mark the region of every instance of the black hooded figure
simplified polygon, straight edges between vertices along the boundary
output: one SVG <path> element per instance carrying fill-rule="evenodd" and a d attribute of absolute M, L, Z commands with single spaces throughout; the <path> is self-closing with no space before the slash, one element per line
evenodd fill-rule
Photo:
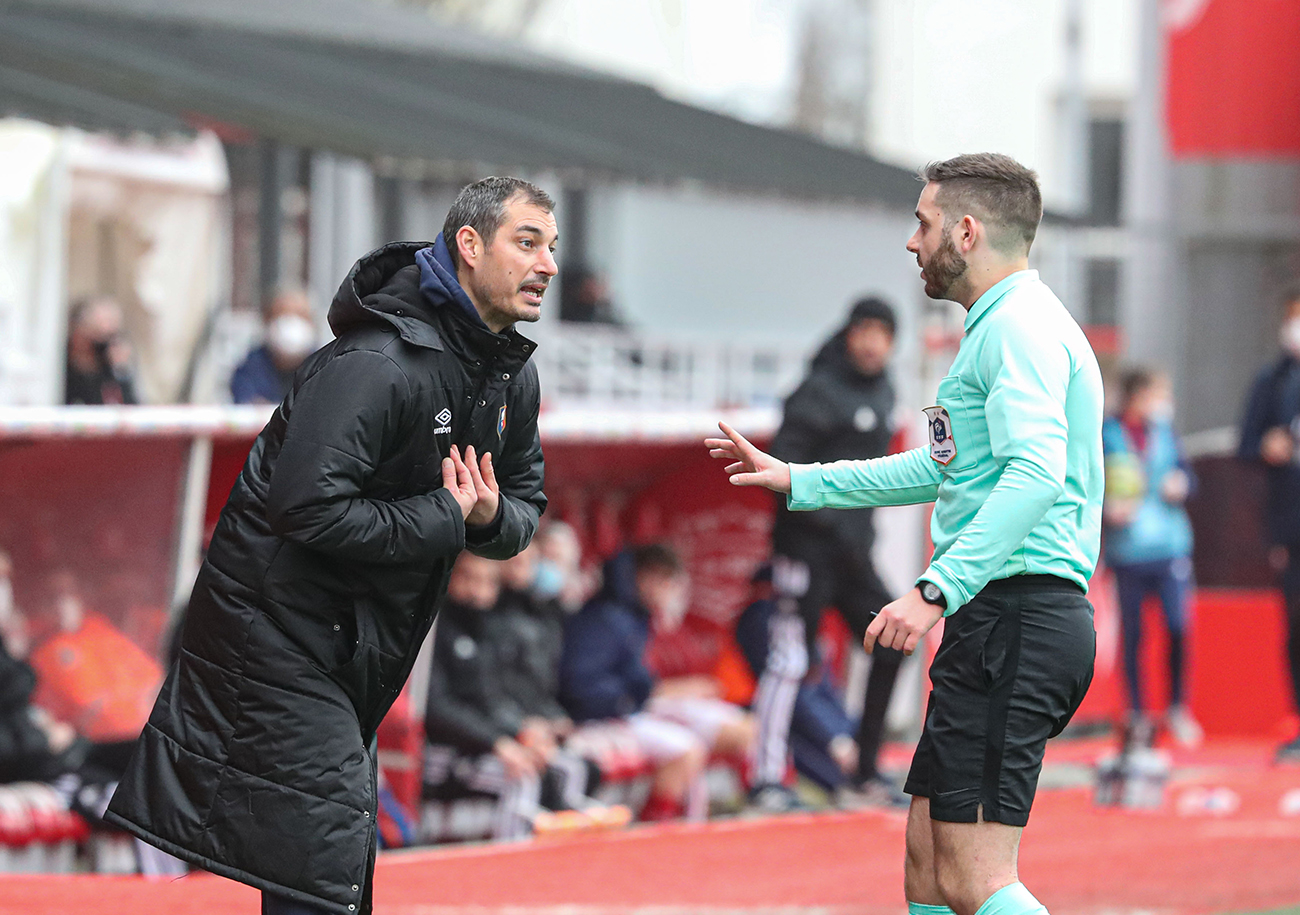
<path fill-rule="evenodd" d="M 792 703 L 776 693 L 790 691 L 809 666 L 817 667 L 816 635 L 824 609 L 834 605 L 860 640 L 877 611 L 892 600 L 871 562 L 875 534 L 871 508 L 790 512 L 779 498 L 773 534 L 773 584 L 779 610 L 772 625 L 767 681 L 761 681 L 756 703 L 759 728 L 755 802 L 770 807 L 781 803 L 762 796 L 783 769 Z M 887 455 L 894 432 L 895 392 L 883 359 L 869 371 L 852 355 L 849 337 L 853 330 L 871 322 L 892 341 L 897 325 L 893 309 L 881 299 L 869 296 L 854 303 L 845 325 L 821 346 L 811 363 L 808 375 L 784 404 L 782 423 L 769 452 L 784 462 L 803 464 L 867 459 Z M 902 655 L 899 651 L 878 649 L 873 655 L 866 706 L 857 738 L 859 746 L 857 770 L 851 780 L 861 787 L 880 781 L 876 765 L 885 715 Z"/>
<path fill-rule="evenodd" d="M 329 310 L 335 340 L 304 361 L 288 394 L 258 438 L 223 510 L 193 591 L 177 656 L 105 819 L 178 857 L 312 911 L 349 915 L 370 910 L 378 809 L 373 735 L 401 689 L 435 616 L 457 554 L 465 548 L 488 558 L 507 559 L 528 545 L 546 503 L 537 422 L 540 399 L 532 343 L 509 326 L 496 333 L 485 324 L 457 280 L 456 263 L 440 234 L 434 244 L 395 242 L 364 256 L 346 277 Z M 485 525 L 468 525 L 454 494 L 443 486 L 441 463 L 453 444 L 491 453 L 501 496 L 496 518 Z"/>

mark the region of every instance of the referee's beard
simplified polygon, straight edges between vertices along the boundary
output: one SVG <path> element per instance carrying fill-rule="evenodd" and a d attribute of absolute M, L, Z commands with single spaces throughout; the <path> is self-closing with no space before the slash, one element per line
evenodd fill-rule
<path fill-rule="evenodd" d="M 927 262 L 921 265 L 925 280 L 925 292 L 928 297 L 938 300 L 955 299 L 951 293 L 960 280 L 965 277 L 968 267 L 968 262 L 959 252 L 950 235 L 945 232 L 939 246 Z"/>

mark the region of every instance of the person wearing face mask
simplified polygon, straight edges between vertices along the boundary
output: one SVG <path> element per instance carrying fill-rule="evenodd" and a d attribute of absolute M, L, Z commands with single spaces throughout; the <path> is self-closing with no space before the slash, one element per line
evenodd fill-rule
<path fill-rule="evenodd" d="M 561 521 L 552 521 L 540 527 L 536 540 L 538 552 L 533 588 L 534 596 L 543 601 L 555 601 L 566 614 L 576 612 L 593 591 L 581 565 L 582 548 L 576 533 L 570 525 Z"/>
<path fill-rule="evenodd" d="M 1267 498 L 1264 504 L 1266 526 L 1271 544 L 1270 563 L 1278 570 L 1287 618 L 1287 655 L 1295 706 L 1300 710 L 1300 453 L 1296 446 L 1300 433 L 1300 283 L 1287 289 L 1283 297 L 1283 313 L 1279 336 L 1281 356 L 1257 375 L 1248 398 L 1239 441 L 1238 455 L 1241 460 L 1264 465 L 1267 473 Z M 1300 762 L 1300 735 L 1277 749 L 1278 762 Z"/>
<path fill-rule="evenodd" d="M 117 302 L 106 296 L 95 296 L 78 301 L 70 311 L 65 388 L 65 403 L 71 405 L 117 405 L 138 403 L 132 367 L 132 351 L 123 331 L 123 314 Z"/>
<path fill-rule="evenodd" d="M 234 403 L 279 403 L 290 390 L 294 373 L 317 347 L 318 337 L 311 309 L 305 291 L 290 288 L 276 294 L 265 311 L 265 343 L 250 352 L 231 377 L 231 394 Z"/>
<path fill-rule="evenodd" d="M 1159 596 L 1166 625 L 1170 698 L 1165 723 L 1175 740 L 1186 747 L 1199 745 L 1203 731 L 1188 709 L 1185 692 L 1185 646 L 1192 575 L 1192 528 L 1184 505 L 1193 488 L 1193 478 L 1172 424 L 1172 400 L 1168 377 L 1146 368 L 1133 368 L 1122 376 L 1120 411 L 1104 420 L 1102 437 L 1106 477 L 1103 537 L 1106 560 L 1115 573 L 1122 623 L 1124 663 L 1131 729 L 1136 733 L 1151 734 L 1152 728 L 1145 711 L 1140 670 L 1143 602 L 1150 593 Z"/>

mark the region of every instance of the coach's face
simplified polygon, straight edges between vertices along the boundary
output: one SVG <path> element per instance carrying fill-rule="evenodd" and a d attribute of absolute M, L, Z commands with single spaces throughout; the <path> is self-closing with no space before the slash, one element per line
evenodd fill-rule
<path fill-rule="evenodd" d="M 487 326 L 496 333 L 519 321 L 534 322 L 540 319 L 541 304 L 550 281 L 559 271 L 553 254 L 559 236 L 554 214 L 519 195 L 505 203 L 505 220 L 488 244 L 469 226 L 462 228 L 458 234 L 462 262 L 470 268 L 464 284 Z"/>
<path fill-rule="evenodd" d="M 918 220 L 918 227 L 907 243 L 907 250 L 916 256 L 927 296 L 936 299 L 950 299 L 954 297 L 954 288 L 967 273 L 968 264 L 958 249 L 944 220 L 944 216 L 936 200 L 939 188 L 938 184 L 930 181 L 922 191 L 915 214 Z"/>

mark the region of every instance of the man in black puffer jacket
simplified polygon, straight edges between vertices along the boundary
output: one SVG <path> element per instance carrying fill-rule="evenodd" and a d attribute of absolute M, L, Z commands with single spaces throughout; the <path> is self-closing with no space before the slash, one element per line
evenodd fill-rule
<path fill-rule="evenodd" d="M 860 639 L 874 616 L 891 598 L 872 565 L 871 553 L 875 538 L 872 508 L 791 513 L 780 499 L 773 534 L 773 586 L 778 607 L 769 627 L 768 661 L 754 701 L 758 732 L 752 778 L 751 802 L 770 811 L 799 806 L 792 793 L 780 785 L 786 771 L 789 728 L 798 684 L 817 657 L 816 637 L 824 608 L 834 605 Z M 813 360 L 808 376 L 784 404 L 783 420 L 770 452 L 786 462 L 810 463 L 873 458 L 888 453 L 894 430 L 895 393 L 887 372 L 897 322 L 891 306 L 877 298 L 864 298 L 853 305 L 846 325 L 823 345 Z M 880 777 L 875 765 L 886 713 L 902 654 L 887 648 L 874 654 L 863 716 L 857 736 L 858 753 L 842 760 L 857 791 L 843 791 L 842 802 L 906 804 L 906 798 Z"/>
<path fill-rule="evenodd" d="M 263 890 L 264 912 L 369 912 L 376 841 L 376 790 L 373 740 L 376 728 L 404 684 L 446 589 L 450 569 L 463 547 L 488 558 L 508 558 L 528 545 L 545 505 L 542 455 L 536 426 L 540 400 L 532 343 L 514 331 L 515 321 L 537 321 L 542 296 L 556 269 L 552 251 L 557 237 L 552 201 L 540 189 L 517 179 L 489 178 L 463 189 L 435 243 L 392 243 L 362 258 L 344 281 L 329 311 L 336 340 L 308 359 L 295 375 L 292 389 L 257 440 L 219 520 L 190 602 L 180 650 L 106 818 L 176 856 Z"/>

